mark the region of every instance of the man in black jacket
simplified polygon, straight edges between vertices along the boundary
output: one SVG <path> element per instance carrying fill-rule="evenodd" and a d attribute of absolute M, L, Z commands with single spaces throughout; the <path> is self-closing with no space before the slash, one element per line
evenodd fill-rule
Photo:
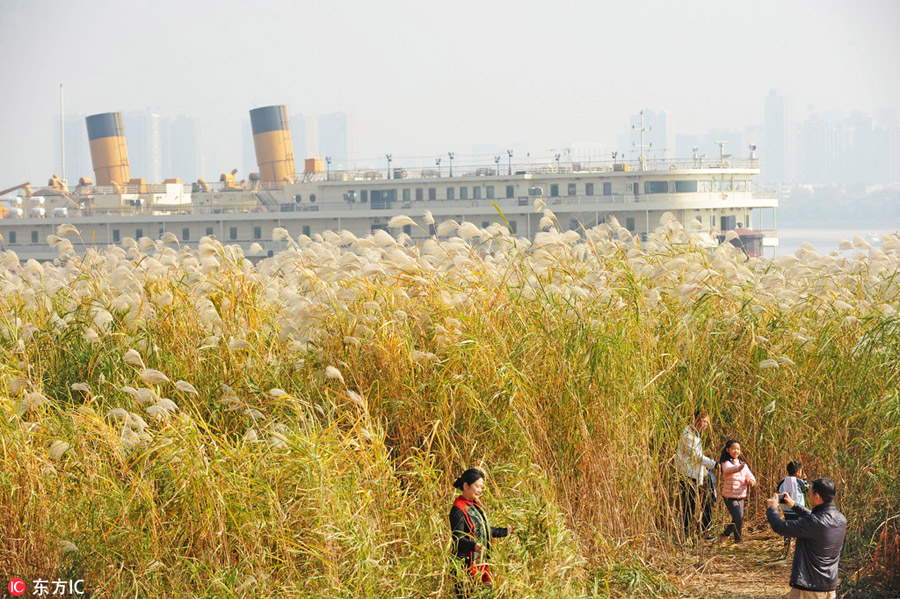
<path fill-rule="evenodd" d="M 834 599 L 838 581 L 838 567 L 847 524 L 845 516 L 838 511 L 833 501 L 836 491 L 833 481 L 824 477 L 813 481 L 810 496 L 812 511 L 796 504 L 786 492 L 782 494 L 784 503 L 799 516 L 796 520 L 785 521 L 780 517 L 777 507 L 780 498 L 777 494 L 767 500 L 767 518 L 773 531 L 782 536 L 797 538 L 791 574 L 789 599 Z"/>

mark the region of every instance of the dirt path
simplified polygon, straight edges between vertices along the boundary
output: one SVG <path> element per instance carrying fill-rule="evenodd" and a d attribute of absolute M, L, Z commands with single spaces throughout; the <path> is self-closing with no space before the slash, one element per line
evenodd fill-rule
<path fill-rule="evenodd" d="M 673 562 L 672 574 L 678 578 L 684 590 L 680 596 L 686 598 L 719 599 L 781 599 L 788 593 L 792 553 L 786 557 L 782 551 L 782 539 L 766 528 L 746 532 L 743 544 L 738 545 L 729 540 L 720 544 L 710 542 L 685 549 Z"/>

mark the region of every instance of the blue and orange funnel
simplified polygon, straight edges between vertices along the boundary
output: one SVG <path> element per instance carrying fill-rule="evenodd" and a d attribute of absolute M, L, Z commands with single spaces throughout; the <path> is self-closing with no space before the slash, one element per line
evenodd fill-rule
<path fill-rule="evenodd" d="M 126 142 L 120 113 L 103 113 L 89 116 L 86 119 L 91 156 L 97 185 L 126 184 L 130 179 L 130 174 Z"/>
<path fill-rule="evenodd" d="M 250 111 L 251 126 L 260 177 L 263 182 L 275 184 L 280 187 L 294 181 L 294 161 L 287 113 L 284 105 L 257 108 Z"/>

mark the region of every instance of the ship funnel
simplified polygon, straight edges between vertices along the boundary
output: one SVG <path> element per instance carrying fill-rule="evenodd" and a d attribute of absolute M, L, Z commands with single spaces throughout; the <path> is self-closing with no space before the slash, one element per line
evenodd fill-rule
<path fill-rule="evenodd" d="M 126 144 L 122 122 L 121 114 L 116 112 L 91 115 L 86 118 L 87 129 L 93 166 L 97 185 L 126 184 L 130 179 L 130 174 Z"/>
<path fill-rule="evenodd" d="M 250 111 L 251 125 L 260 178 L 263 182 L 274 183 L 281 188 L 285 182 L 293 182 L 294 172 L 294 161 L 288 119 L 285 105 L 260 107 Z"/>

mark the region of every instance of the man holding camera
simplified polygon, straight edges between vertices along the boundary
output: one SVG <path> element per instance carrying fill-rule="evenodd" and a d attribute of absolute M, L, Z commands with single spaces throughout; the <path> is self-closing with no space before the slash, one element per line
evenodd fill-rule
<path fill-rule="evenodd" d="M 810 493 L 811 510 L 796 504 L 787 492 L 781 494 L 781 501 L 794 511 L 798 519 L 786 521 L 781 518 L 778 511 L 779 495 L 775 494 L 767 500 L 767 518 L 773 531 L 779 535 L 797 538 L 790 582 L 791 590 L 787 599 L 834 599 L 838 581 L 838 568 L 842 547 L 846 533 L 847 522 L 845 516 L 839 512 L 833 502 L 836 491 L 833 481 L 826 478 L 820 478 L 813 481 Z"/>

